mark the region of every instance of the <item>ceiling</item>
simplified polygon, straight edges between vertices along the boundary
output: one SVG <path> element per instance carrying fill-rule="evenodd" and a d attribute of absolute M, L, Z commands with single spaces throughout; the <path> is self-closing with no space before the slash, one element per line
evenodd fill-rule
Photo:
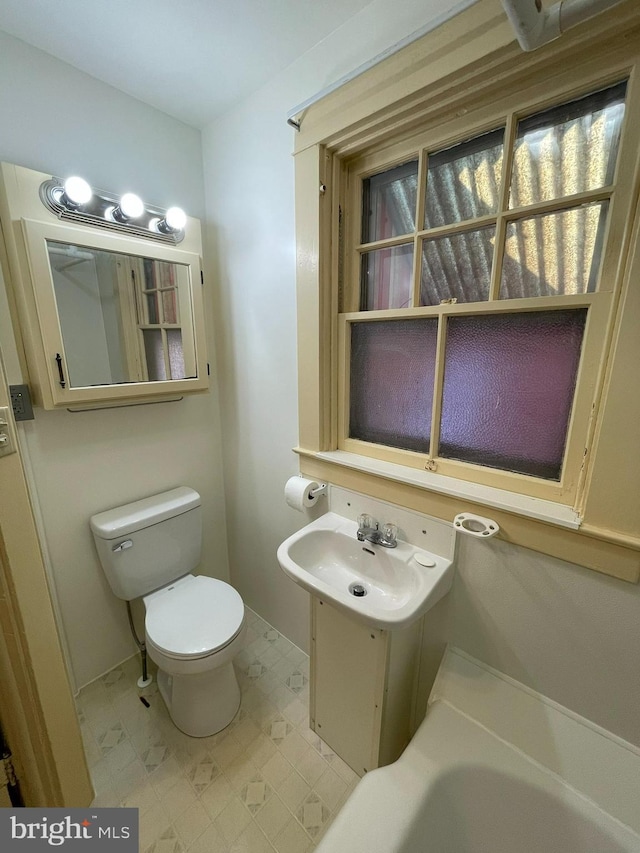
<path fill-rule="evenodd" d="M 0 29 L 153 106 L 193 126 L 201 127 L 278 73 L 364 7 L 372 0 L 2 0 L 0 7 Z"/>

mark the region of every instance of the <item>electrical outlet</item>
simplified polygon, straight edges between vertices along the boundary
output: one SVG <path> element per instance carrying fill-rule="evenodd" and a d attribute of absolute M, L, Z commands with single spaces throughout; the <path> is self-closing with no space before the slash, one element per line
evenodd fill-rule
<path fill-rule="evenodd" d="M 11 401 L 14 417 L 16 421 L 21 421 L 34 419 L 32 404 L 28 385 L 24 384 L 20 385 L 9 385 Z"/>

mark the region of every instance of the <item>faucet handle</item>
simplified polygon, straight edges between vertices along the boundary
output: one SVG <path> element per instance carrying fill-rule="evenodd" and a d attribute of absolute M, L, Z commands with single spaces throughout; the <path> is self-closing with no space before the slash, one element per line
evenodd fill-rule
<path fill-rule="evenodd" d="M 382 528 L 382 538 L 387 544 L 395 543 L 397 538 L 398 531 L 398 527 L 393 523 L 385 523 Z"/>
<path fill-rule="evenodd" d="M 368 529 L 366 530 L 378 529 L 378 524 L 373 518 L 373 517 L 365 513 L 358 515 L 357 521 L 360 530 Z"/>

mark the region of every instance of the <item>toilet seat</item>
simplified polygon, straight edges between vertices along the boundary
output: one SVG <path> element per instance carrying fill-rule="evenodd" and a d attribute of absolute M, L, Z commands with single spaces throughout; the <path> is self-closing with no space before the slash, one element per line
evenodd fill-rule
<path fill-rule="evenodd" d="M 205 576 L 188 576 L 144 597 L 146 612 L 145 627 L 148 642 L 169 658 L 187 660 L 205 657 L 220 651 L 232 642 L 240 632 L 244 624 L 244 605 L 238 592 L 227 583 Z"/>

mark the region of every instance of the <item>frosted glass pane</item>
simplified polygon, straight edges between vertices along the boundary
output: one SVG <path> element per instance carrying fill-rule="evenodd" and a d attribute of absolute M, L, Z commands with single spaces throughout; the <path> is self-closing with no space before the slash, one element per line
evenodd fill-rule
<path fill-rule="evenodd" d="M 507 225 L 500 298 L 510 298 L 579 294 L 596 290 L 609 202 L 602 202 L 557 213 L 547 214 L 511 222 Z"/>
<path fill-rule="evenodd" d="M 437 305 L 443 300 L 455 298 L 459 302 L 487 301 L 489 293 L 495 234 L 495 226 L 425 241 L 423 242 L 420 299 L 420 305 Z"/>
<path fill-rule="evenodd" d="M 354 323 L 351 328 L 350 415 L 349 435 L 353 438 L 409 450 L 428 452 L 429 448 L 436 350 L 437 318 L 421 318 L 414 320 Z"/>
<path fill-rule="evenodd" d="M 168 329 L 166 332 L 171 379 L 181 379 L 185 378 L 185 368 L 182 338 L 182 333 L 180 329 Z"/>
<path fill-rule="evenodd" d="M 605 186 L 613 181 L 625 104 L 626 81 L 603 91 L 530 117 L 519 122 L 515 147 L 509 207 L 523 206 Z"/>
<path fill-rule="evenodd" d="M 431 228 L 477 217 L 482 215 L 496 213 L 498 204 L 502 164 L 504 128 L 492 132 L 439 152 L 429 154 L 425 206 L 425 228 Z"/>
<path fill-rule="evenodd" d="M 411 303 L 413 276 L 413 243 L 389 248 L 381 249 L 365 253 L 362 257 L 361 280 L 361 310 L 371 310 L 408 307 Z"/>
<path fill-rule="evenodd" d="M 362 244 L 411 233 L 415 230 L 418 164 L 415 160 L 363 180 Z"/>
<path fill-rule="evenodd" d="M 162 334 L 160 330 L 143 330 L 143 335 L 148 377 L 149 381 L 160 381 L 167 379 L 164 357 Z"/>
<path fill-rule="evenodd" d="M 560 478 L 569 419 L 571 411 L 587 309 L 466 317 L 452 317 L 448 320 L 439 456 L 554 480 Z"/>

